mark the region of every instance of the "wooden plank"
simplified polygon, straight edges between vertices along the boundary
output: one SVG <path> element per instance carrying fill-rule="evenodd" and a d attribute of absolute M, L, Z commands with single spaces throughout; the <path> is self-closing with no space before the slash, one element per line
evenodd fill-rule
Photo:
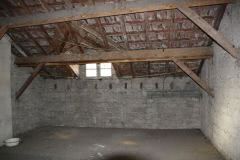
<path fill-rule="evenodd" d="M 181 48 L 169 49 L 147 50 L 140 50 L 122 51 L 100 52 L 91 52 L 83 54 L 64 54 L 58 55 L 38 56 L 23 58 L 16 58 L 15 64 L 20 65 L 31 65 L 31 64 L 35 65 L 40 63 L 57 64 L 77 64 L 96 63 L 109 62 L 113 63 L 122 62 L 130 62 L 147 61 L 170 60 L 173 58 L 182 59 L 194 60 L 195 59 L 202 59 L 211 58 L 213 55 L 213 51 L 211 47 L 199 47 L 195 48 Z"/>
<path fill-rule="evenodd" d="M 49 13 L 41 13 L 30 15 L 20 16 L 14 17 L 0 18 L 0 25 L 9 25 L 11 28 L 28 26 L 54 23 L 84 19 L 94 18 L 108 16 L 127 14 L 134 13 L 144 12 L 157 10 L 176 9 L 179 5 L 187 7 L 191 7 L 211 5 L 231 3 L 234 0 L 144 0 L 138 1 L 130 1 L 118 3 L 104 3 L 96 5 L 91 6 L 77 7 L 64 10 L 56 11 Z"/>
<path fill-rule="evenodd" d="M 7 26 L 4 26 L 0 27 L 0 41 L 2 38 L 8 30 L 8 27 Z"/>
<path fill-rule="evenodd" d="M 209 24 L 193 10 L 188 7 L 184 6 L 179 6 L 178 9 L 187 17 L 193 22 L 207 34 L 214 40 L 224 49 L 235 58 L 236 58 L 240 59 L 240 54 L 236 48 L 234 48 L 233 44 L 227 39 L 224 36 L 224 35 L 219 32 L 215 29 Z"/>
<path fill-rule="evenodd" d="M 16 92 L 16 99 L 20 99 L 19 98 L 24 92 L 34 79 L 43 68 L 45 64 L 43 63 L 39 64 L 38 64 L 34 71 L 31 75 L 24 83 L 20 89 Z"/>
<path fill-rule="evenodd" d="M 176 65 L 180 68 L 194 81 L 205 91 L 211 96 L 214 97 L 214 95 L 211 88 L 209 87 L 207 83 L 200 79 L 200 77 L 196 76 L 198 75 L 194 73 L 189 67 L 184 64 L 184 62 L 175 58 L 172 59 Z"/>

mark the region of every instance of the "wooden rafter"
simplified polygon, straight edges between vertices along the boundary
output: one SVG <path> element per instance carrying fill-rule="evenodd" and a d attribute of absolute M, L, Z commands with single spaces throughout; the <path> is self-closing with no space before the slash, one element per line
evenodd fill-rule
<path fill-rule="evenodd" d="M 60 45 L 60 47 L 57 45 L 56 44 L 57 42 L 55 41 L 51 43 L 50 42 L 50 40 L 49 41 L 49 44 L 54 44 L 53 45 L 55 50 L 56 49 L 57 49 L 59 53 L 57 54 L 59 54 L 64 51 L 63 50 L 66 44 L 66 42 L 69 38 L 69 34 L 72 34 L 70 30 L 64 34 L 62 32 L 58 24 L 56 26 L 56 30 L 57 30 L 60 36 L 64 35 L 63 36 L 65 37 L 63 37 L 63 41 Z M 79 72 L 77 68 L 77 65 L 65 65 L 66 69 L 70 71 L 70 72 L 76 76 L 79 76 Z M 49 7 L 46 3 L 41 0 L 39 0 L 42 6 L 46 11 L 46 12 L 50 11 Z M 45 30 L 43 26 L 41 28 L 44 33 L 48 39 L 50 39 L 51 39 L 51 38 Z M 83 50 L 81 46 L 78 46 L 80 52 L 83 52 Z M 69 8 L 69 1 L 66 0 L 65 2 L 68 6 Z M 77 42 L 77 38 L 74 36 L 75 37 L 75 41 Z"/>
<path fill-rule="evenodd" d="M 98 38 L 102 39 L 103 42 L 105 47 L 108 48 L 109 48 L 109 44 L 107 38 L 105 34 L 105 30 L 104 30 L 100 20 L 100 18 L 97 18 L 96 20 L 97 24 L 100 28 L 100 34 L 96 33 L 98 32 L 92 32 L 96 34 L 94 36 Z M 90 30 L 89 32 L 88 30 L 87 32 L 91 34 Z"/>
<path fill-rule="evenodd" d="M 47 39 L 48 43 L 52 46 L 50 48 L 52 48 L 54 50 L 58 48 L 57 44 L 56 46 L 56 41 L 53 41 L 53 40 L 48 33 L 43 25 L 39 27 L 41 28 L 40 29 L 44 35 L 44 37 Z M 48 54 L 51 54 L 52 52 L 52 50 L 51 52 L 49 48 L 48 52 Z"/>
<path fill-rule="evenodd" d="M 209 87 L 207 83 L 200 79 L 201 78 L 197 76 L 197 74 L 192 71 L 189 67 L 184 64 L 184 62 L 175 58 L 172 59 L 176 65 L 180 68 L 194 81 L 205 91 L 211 96 L 214 97 L 214 95 L 211 88 Z"/>
<path fill-rule="evenodd" d="M 65 36 L 65 41 L 69 41 L 70 39 L 70 34 L 72 39 L 73 38 L 75 41 L 75 43 L 78 43 L 78 40 L 76 36 L 73 32 L 71 26 L 67 23 L 65 23 L 65 26 L 67 30 L 67 34 L 68 32 L 69 34 Z M 79 65 L 66 65 L 66 67 L 74 76 L 78 77 L 79 75 Z M 79 45 L 78 44 L 79 53 L 82 53 L 83 55 L 84 51 L 83 48 Z M 63 52 L 63 50 L 66 44 L 64 41 L 62 44 L 62 49 L 60 50 L 61 52 L 59 53 Z"/>
<path fill-rule="evenodd" d="M 59 41 L 59 46 L 57 47 L 58 49 L 58 53 L 56 54 L 61 54 L 64 50 L 66 43 L 70 38 L 70 31 L 66 31 L 64 34 L 64 37 L 60 43 Z"/>
<path fill-rule="evenodd" d="M 121 3 L 121 5 L 118 5 L 110 3 L 100 4 L 92 6 L 78 7 L 73 8 L 64 10 L 56 11 L 49 13 L 40 13 L 32 15 L 26 16 L 15 17 L 3 18 L 0 19 L 0 25 L 8 25 L 12 28 L 19 27 L 38 25 L 68 21 L 93 18 L 100 17 L 118 15 L 135 13 L 159 10 L 173 9 L 178 8 L 179 5 L 185 7 L 191 7 L 211 5 L 231 3 L 233 0 L 169 0 L 143 0 L 139 1 Z"/>
<path fill-rule="evenodd" d="M 101 23 L 100 18 L 97 18 L 97 23 L 100 28 L 100 33 L 99 33 L 96 31 L 87 26 L 83 26 L 82 24 L 81 28 L 90 34 L 91 34 L 97 38 L 103 41 L 103 43 L 106 49 L 109 49 L 110 47 L 110 45 L 116 49 L 117 50 L 122 50 L 122 48 L 117 44 L 109 38 L 107 38 L 106 33 Z M 122 74 L 120 73 L 118 65 L 116 63 L 112 63 L 112 65 L 114 69 L 117 76 L 118 77 Z"/>
<path fill-rule="evenodd" d="M 67 54 L 55 55 L 41 56 L 35 57 L 21 58 L 17 58 L 15 63 L 18 65 L 27 65 L 43 63 L 56 64 L 80 64 L 93 63 L 110 62 L 114 63 L 119 62 L 130 62 L 147 61 L 170 60 L 173 58 L 180 59 L 192 60 L 197 59 L 204 59 L 212 57 L 213 53 L 212 48 L 210 47 L 199 47 L 195 48 L 179 48 L 171 49 L 143 50 L 121 51 L 101 52 L 97 52 L 81 54 L 73 54 L 65 55 Z"/>
<path fill-rule="evenodd" d="M 41 63 L 37 65 L 37 66 L 31 75 L 24 83 L 20 89 L 16 92 L 16 99 L 20 99 L 19 98 L 24 92 L 34 79 L 43 68 L 44 67 L 44 63 Z"/>
<path fill-rule="evenodd" d="M 129 48 L 128 38 L 127 35 L 126 26 L 124 22 L 124 17 L 122 14 L 120 17 L 120 24 L 122 31 L 122 37 L 126 39 L 124 39 L 125 49 L 128 50 Z"/>
<path fill-rule="evenodd" d="M 147 75 L 143 75 L 135 76 L 135 78 L 143 78 L 148 77 L 149 78 L 154 77 L 158 77 L 170 75 L 175 75 L 184 73 L 186 73 L 181 70 L 178 71 L 175 71 L 163 73 L 153 74 Z M 199 68 L 189 68 L 193 71 L 195 71 Z M 124 76 L 123 78 L 125 78 Z"/>
<path fill-rule="evenodd" d="M 65 26 L 69 32 L 71 36 L 74 40 L 75 43 L 78 44 L 78 38 L 74 31 L 72 27 L 69 23 L 65 22 Z M 77 46 L 79 51 L 79 52 L 83 54 L 84 52 L 83 48 L 81 48 L 83 47 L 79 45 Z"/>
<path fill-rule="evenodd" d="M 103 40 L 105 35 L 107 41 L 109 45 L 110 46 L 111 46 L 117 50 L 122 50 L 124 49 L 117 44 L 110 38 L 107 38 L 104 33 L 104 37 L 101 33 L 99 33 L 95 30 L 88 26 L 84 25 L 78 25 L 73 23 L 74 26 L 77 27 L 78 27 L 85 31 L 94 36 L 102 41 L 105 41 Z"/>
<path fill-rule="evenodd" d="M 65 46 L 68 41 L 69 41 L 70 37 L 71 34 L 72 36 L 71 30 L 65 26 L 65 30 L 61 29 L 62 27 L 59 26 L 59 23 L 56 27 L 57 30 L 60 36 L 62 35 L 63 35 L 63 37 L 62 41 L 59 41 L 55 40 L 54 42 L 57 44 L 55 48 L 57 50 L 57 54 L 62 54 L 64 51 Z M 67 71 L 70 74 L 75 76 L 79 76 L 78 72 L 74 72 L 76 71 L 76 67 L 75 67 L 71 65 L 65 65 L 65 67 L 64 67 Z M 72 48 L 68 49 L 66 50 L 68 51 L 72 49 Z M 60 34 L 61 32 L 61 35 Z"/>
<path fill-rule="evenodd" d="M 7 35 L 11 38 L 13 46 L 15 43 L 17 47 L 18 48 L 24 52 L 24 54 L 28 55 L 26 56 L 32 55 L 28 52 L 27 52 L 25 48 L 20 44 L 15 42 L 16 41 L 14 36 L 12 34 L 9 34 Z"/>
<path fill-rule="evenodd" d="M 207 34 L 214 40 L 223 48 L 231 55 L 235 58 L 240 58 L 240 54 L 237 48 L 234 48 L 233 44 L 227 39 L 224 36 L 224 35 L 219 32 L 215 29 L 209 24 L 200 16 L 193 10 L 191 8 L 184 6 L 179 6 L 178 9 L 187 17 L 193 22 Z"/>
<path fill-rule="evenodd" d="M 36 46 L 40 49 L 43 54 L 47 55 L 47 53 L 39 43 L 26 29 L 24 29 L 24 33 L 28 36 L 28 38 L 32 40 L 32 42 L 34 42 Z"/>
<path fill-rule="evenodd" d="M 14 48 L 24 57 L 27 57 L 27 55 L 21 48 L 21 47 L 17 45 L 13 40 L 11 43 Z"/>

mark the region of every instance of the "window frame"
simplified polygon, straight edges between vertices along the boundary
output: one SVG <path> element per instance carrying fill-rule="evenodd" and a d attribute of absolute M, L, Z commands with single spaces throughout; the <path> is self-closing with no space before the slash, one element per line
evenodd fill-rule
<path fill-rule="evenodd" d="M 89 64 L 85 64 L 85 78 L 90 79 L 105 79 L 112 78 L 113 74 L 112 68 L 113 70 L 112 63 L 108 63 L 110 64 L 110 67 L 103 68 L 102 69 L 101 64 L 106 64 L 104 63 L 87 63 Z M 110 76 L 101 76 L 101 70 L 110 70 L 111 74 Z M 92 76 L 88 77 L 87 74 L 87 70 L 96 70 L 96 76 Z M 87 65 L 90 64 L 96 64 L 96 69 L 87 69 Z"/>
<path fill-rule="evenodd" d="M 88 64 L 86 64 L 85 67 L 85 77 L 88 78 L 94 78 L 98 77 L 98 64 L 96 63 L 90 63 Z M 96 71 L 96 76 L 87 76 L 87 72 L 88 70 L 92 71 Z M 96 66 L 96 68 L 92 69 L 94 68 L 88 68 L 87 65 L 91 65 L 91 64 L 95 64 Z"/>
<path fill-rule="evenodd" d="M 110 63 L 100 63 L 99 66 L 99 77 L 103 78 L 112 77 L 112 64 Z M 110 76 L 108 75 L 106 76 L 102 75 L 102 71 L 105 70 L 110 70 Z M 109 64 L 111 65 L 108 67 L 101 66 L 103 65 L 106 64 L 104 65 Z"/>

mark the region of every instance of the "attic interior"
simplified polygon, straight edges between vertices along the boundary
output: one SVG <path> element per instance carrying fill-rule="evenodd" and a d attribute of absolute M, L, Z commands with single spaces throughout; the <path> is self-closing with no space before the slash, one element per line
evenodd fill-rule
<path fill-rule="evenodd" d="M 147 160 L 240 160 L 240 155 L 240 82 L 240 30 L 240 0 L 47 0 L 1 0 L 0 5 L 0 106 L 0 159 L 7 160 Z M 14 145 L 13 138 L 18 138 L 16 146 L 8 147 Z"/>

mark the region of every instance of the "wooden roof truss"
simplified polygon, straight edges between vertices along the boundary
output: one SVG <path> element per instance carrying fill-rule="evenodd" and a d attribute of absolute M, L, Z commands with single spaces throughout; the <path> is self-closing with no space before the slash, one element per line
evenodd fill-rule
<path fill-rule="evenodd" d="M 145 0 L 130 2 L 126 0 L 118 0 L 80 1 L 76 0 L 48 1 L 43 0 L 33 1 L 18 0 L 17 2 L 8 0 L 3 0 L 0 4 L 0 35 L 2 37 L 7 32 L 13 42 L 13 53 L 17 56 L 16 65 L 23 66 L 36 67 L 31 77 L 34 78 L 39 72 L 41 76 L 50 77 L 57 77 L 60 72 L 62 77 L 75 77 L 79 76 L 75 72 L 74 65 L 96 62 L 112 62 L 115 70 L 118 77 L 132 76 L 133 78 L 138 77 L 151 77 L 165 75 L 180 75 L 184 72 L 196 82 L 202 88 L 213 97 L 213 93 L 208 85 L 197 76 L 200 72 L 205 57 L 199 54 L 197 58 L 195 54 L 188 52 L 189 56 L 183 57 L 177 55 L 171 54 L 171 48 L 175 48 L 176 52 L 180 52 L 185 48 L 193 48 L 199 47 L 197 53 L 205 53 L 201 47 L 209 47 L 214 39 L 219 45 L 224 49 L 234 58 L 239 58 L 239 51 L 220 33 L 217 30 L 223 15 L 226 4 L 234 2 L 231 0 L 193 0 L 188 1 L 184 0 Z M 91 59 L 89 55 L 99 53 L 98 59 Z M 166 53 L 170 55 L 169 57 L 159 56 Z M 72 61 L 71 57 L 78 58 L 76 61 Z M 54 60 L 50 62 L 46 61 L 45 58 Z M 210 58 L 212 53 L 210 50 L 208 53 Z M 113 58 L 114 54 L 119 54 Z M 66 53 L 72 53 L 68 56 Z M 157 50 L 158 54 L 154 54 Z"/>

